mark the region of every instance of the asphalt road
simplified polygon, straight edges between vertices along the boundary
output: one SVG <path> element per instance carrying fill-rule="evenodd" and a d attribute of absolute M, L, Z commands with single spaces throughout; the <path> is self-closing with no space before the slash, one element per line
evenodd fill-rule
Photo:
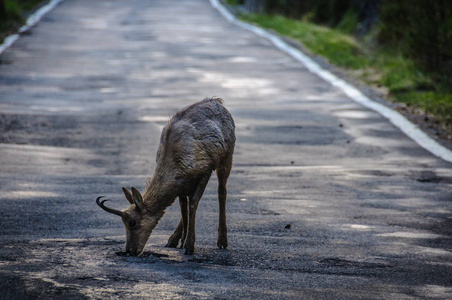
<path fill-rule="evenodd" d="M 229 23 L 205 0 L 130 0 L 65 0 L 0 56 L 0 299 L 131 298 L 172 299 L 451 299 L 452 293 L 452 165 L 435 157 L 408 138 L 381 116 L 360 106 L 262 38 Z M 160 132 L 170 116 L 182 107 L 211 96 L 223 97 L 236 122 L 237 142 L 233 169 L 229 181 L 228 215 L 229 247 L 225 250 L 216 249 L 217 214 L 216 177 L 212 177 L 198 209 L 196 254 L 184 257 L 182 250 L 163 247 L 180 219 L 178 203 L 169 208 L 149 240 L 145 255 L 140 258 L 117 256 L 116 252 L 124 250 L 125 231 L 119 217 L 103 212 L 94 202 L 101 194 L 114 200 L 110 205 L 120 209 L 128 207 L 120 188 L 134 186 L 143 190 L 147 178 L 153 171 Z"/>

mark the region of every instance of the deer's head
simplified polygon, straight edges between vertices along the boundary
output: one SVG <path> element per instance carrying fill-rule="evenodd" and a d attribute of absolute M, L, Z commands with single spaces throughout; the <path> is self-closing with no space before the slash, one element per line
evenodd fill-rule
<path fill-rule="evenodd" d="M 103 210 L 121 217 L 126 229 L 126 251 L 129 255 L 136 256 L 141 255 L 152 231 L 155 227 L 159 219 L 148 211 L 143 201 L 142 195 L 140 193 L 137 189 L 132 187 L 132 191 L 129 190 L 123 187 L 123 191 L 126 198 L 131 205 L 129 208 L 121 211 L 106 207 L 104 203 L 109 200 L 106 199 L 101 201 L 102 196 L 97 198 L 96 202 Z"/>

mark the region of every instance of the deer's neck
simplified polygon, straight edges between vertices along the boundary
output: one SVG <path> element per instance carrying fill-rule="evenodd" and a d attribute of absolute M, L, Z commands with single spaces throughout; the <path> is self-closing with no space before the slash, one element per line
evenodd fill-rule
<path fill-rule="evenodd" d="M 163 214 L 164 210 L 173 203 L 175 199 L 179 193 L 177 189 L 177 182 L 172 178 L 168 178 L 168 176 L 162 176 L 156 173 L 153 178 L 149 182 L 146 190 L 143 196 L 143 201 L 149 211 L 154 214 Z"/>

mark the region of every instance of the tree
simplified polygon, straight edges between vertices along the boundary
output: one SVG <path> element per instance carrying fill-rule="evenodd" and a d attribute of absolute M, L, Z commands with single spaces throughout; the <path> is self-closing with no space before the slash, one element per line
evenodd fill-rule
<path fill-rule="evenodd" d="M 6 20 L 6 9 L 4 0 L 0 0 L 0 21 L 3 21 Z M 0 23 L 1 25 L 1 22 Z"/>
<path fill-rule="evenodd" d="M 428 1 L 420 0 L 413 0 L 409 1 L 401 0 L 385 0 L 382 5 L 380 19 L 381 28 L 379 36 L 380 43 L 398 47 L 399 48 L 426 68 L 437 73 L 442 73 L 452 79 L 452 6 L 448 0 L 432 0 Z"/>

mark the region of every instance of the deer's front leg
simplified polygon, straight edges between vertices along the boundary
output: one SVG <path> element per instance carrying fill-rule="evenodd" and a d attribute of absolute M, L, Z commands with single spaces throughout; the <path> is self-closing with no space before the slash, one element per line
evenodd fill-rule
<path fill-rule="evenodd" d="M 197 208 L 206 186 L 210 177 L 210 173 L 209 176 L 202 177 L 199 182 L 193 195 L 189 197 L 188 216 L 188 229 L 186 238 L 183 247 L 185 250 L 184 254 L 188 255 L 192 255 L 194 253 L 195 235 L 195 221 Z"/>
<path fill-rule="evenodd" d="M 182 241 L 181 246 L 182 249 L 186 236 L 187 232 L 188 216 L 188 209 L 187 204 L 188 200 L 186 196 L 179 196 L 179 200 L 181 212 L 181 219 L 177 227 L 173 233 L 170 237 L 166 246 L 166 247 L 175 248 L 178 246 L 180 240 Z"/>

